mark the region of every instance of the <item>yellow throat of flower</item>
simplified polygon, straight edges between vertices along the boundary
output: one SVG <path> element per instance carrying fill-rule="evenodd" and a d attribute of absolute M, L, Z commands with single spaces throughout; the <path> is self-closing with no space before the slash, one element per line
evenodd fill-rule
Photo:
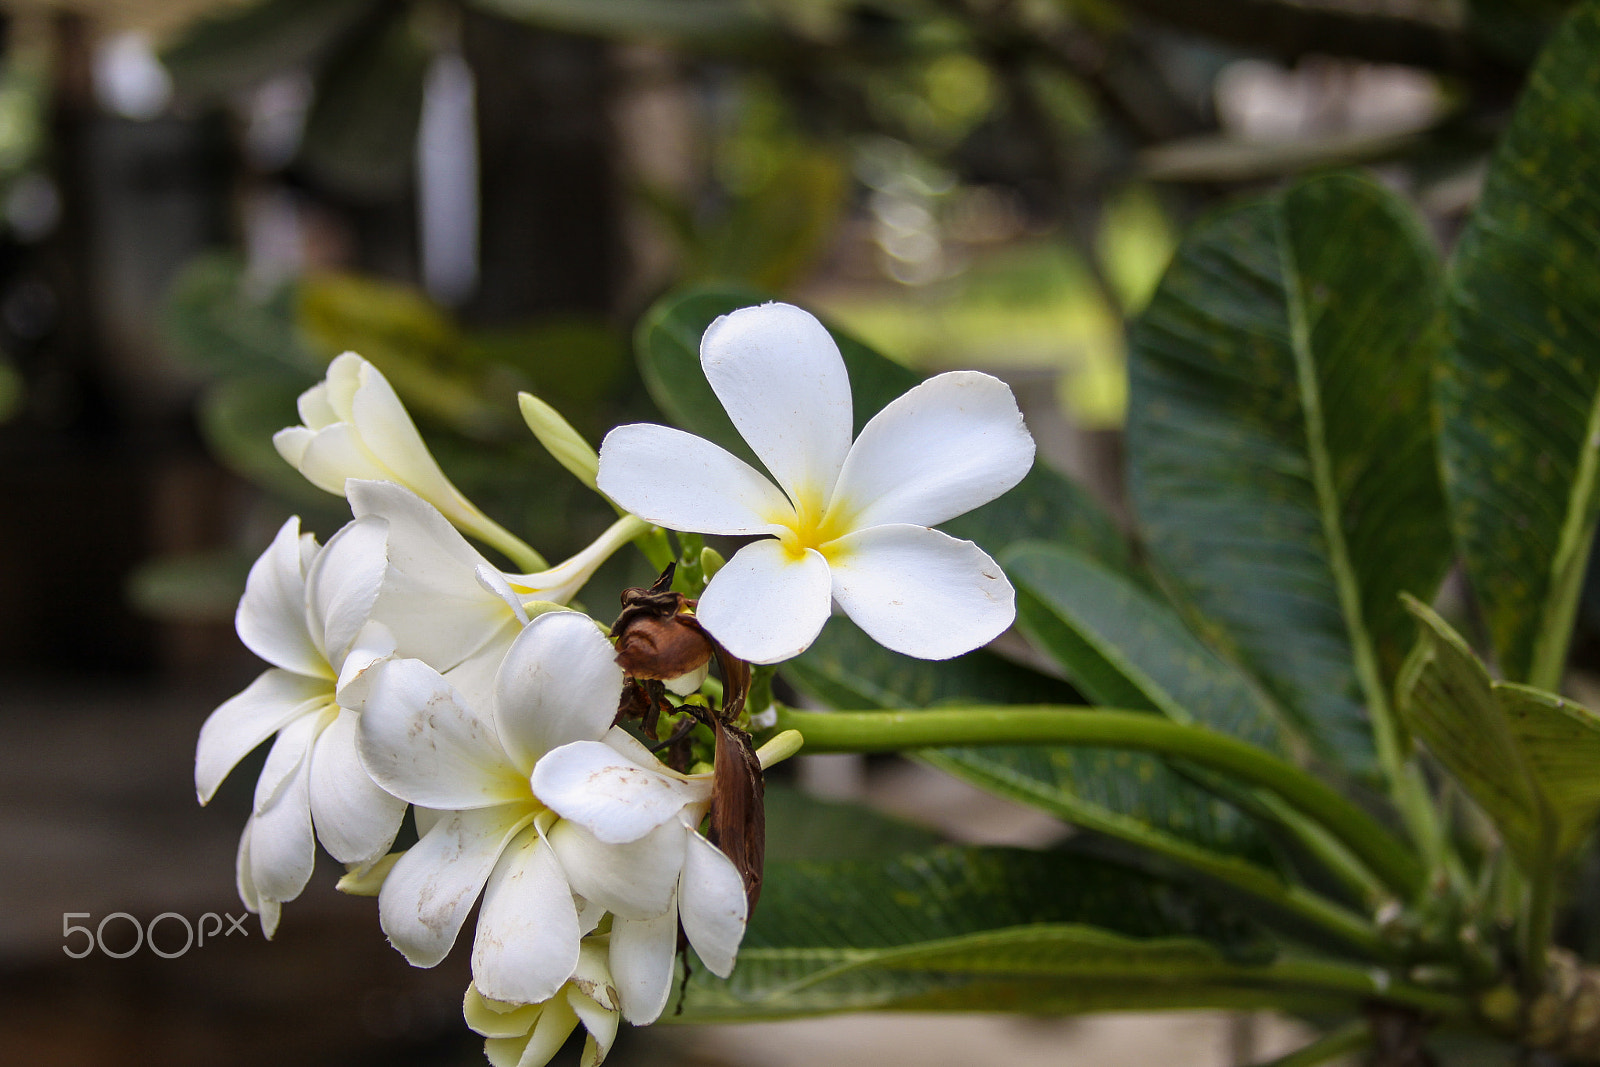
<path fill-rule="evenodd" d="M 832 543 L 852 530 L 856 509 L 840 499 L 827 500 L 820 492 L 797 491 L 793 497 L 794 514 L 775 518 L 775 523 L 785 527 L 778 535 L 778 539 L 790 557 L 797 560 L 803 557 L 807 549 L 815 549 L 829 559 L 837 550 Z"/>

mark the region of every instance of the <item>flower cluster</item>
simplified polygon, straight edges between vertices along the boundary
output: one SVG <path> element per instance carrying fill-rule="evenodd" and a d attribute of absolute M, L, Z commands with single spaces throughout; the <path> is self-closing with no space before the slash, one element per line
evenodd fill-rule
<path fill-rule="evenodd" d="M 393 390 L 373 366 L 347 353 L 300 402 L 304 424 L 278 433 L 278 450 L 315 484 L 348 499 L 352 520 L 321 545 L 290 518 L 252 569 L 235 619 L 241 640 L 270 665 L 250 686 L 215 710 L 200 732 L 194 780 L 202 804 L 249 751 L 271 739 L 237 853 L 238 892 L 270 936 L 312 875 L 317 844 L 348 868 L 340 888 L 377 895 L 381 929 L 412 964 L 430 968 L 449 954 L 479 898 L 465 1013 L 494 1063 L 543 1064 L 581 1021 L 589 1032 L 585 1064 L 603 1060 L 622 1017 L 641 1025 L 659 1017 L 670 997 L 680 932 L 711 973 L 730 974 L 747 923 L 752 878 L 701 832 L 714 804 L 712 770 L 680 758 L 667 763 L 617 720 L 631 702 L 650 704 L 649 740 L 658 710 L 687 710 L 716 729 L 718 760 L 738 709 L 693 695 L 679 705 L 666 692 L 695 691 L 705 668 L 677 681 L 623 666 L 606 626 L 565 606 L 611 553 L 660 526 L 697 533 L 774 535 L 742 547 L 694 601 L 677 597 L 685 623 L 743 672 L 797 655 L 814 639 L 834 602 L 887 647 L 927 658 L 949 657 L 987 642 L 1012 622 L 1013 593 L 997 565 L 976 546 L 927 528 L 1004 492 L 1027 472 L 1034 449 L 1006 386 L 980 373 L 941 374 L 886 407 L 851 444 L 849 384 L 837 348 L 815 319 L 790 306 L 768 305 L 726 315 L 706 333 L 702 360 L 710 383 L 773 480 L 712 444 L 660 426 L 630 425 L 611 432 L 598 456 L 531 396 L 522 404 L 541 440 L 560 439 L 566 463 L 627 513 L 579 555 L 525 575 L 498 570 L 462 533 L 542 566 L 543 560 L 476 509 L 439 469 Z M 391 851 L 409 807 L 419 837 L 408 849 Z M 792 736 L 771 741 L 748 767 L 789 753 Z"/>

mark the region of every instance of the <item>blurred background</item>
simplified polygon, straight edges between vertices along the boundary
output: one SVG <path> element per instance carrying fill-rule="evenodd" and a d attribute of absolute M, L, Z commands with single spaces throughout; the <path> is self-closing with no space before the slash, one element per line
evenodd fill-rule
<path fill-rule="evenodd" d="M 371 901 L 339 897 L 327 858 L 269 948 L 255 923 L 166 959 L 133 938 L 159 914 L 240 913 L 231 867 L 255 772 L 243 766 L 205 812 L 191 794 L 193 738 L 208 711 L 260 671 L 230 625 L 248 566 L 290 512 L 326 538 L 348 513 L 277 458 L 270 433 L 297 420 L 293 402 L 340 350 L 359 350 L 396 384 L 450 474 L 478 504 L 553 559 L 582 547 L 610 513 L 541 452 L 517 417 L 515 391 L 536 391 L 594 440 L 617 421 L 656 417 L 630 356 L 633 328 L 662 293 L 711 282 L 797 301 L 919 371 L 979 366 L 1012 382 L 1047 458 L 1120 510 L 1118 438 L 1125 398 L 1121 340 L 1189 221 L 1221 199 L 1326 165 L 1363 164 L 1420 202 L 1444 243 L 1475 198 L 1485 157 L 1560 0 L 475 0 L 7 0 L 0 8 L 0 848 L 0 1055 L 14 1064 L 475 1064 L 482 1045 L 459 1021 L 466 961 L 415 972 L 382 942 Z M 1295 1046 L 1293 1023 L 1211 1015 L 1162 1020 L 884 1019 L 623 1033 L 615 1064 L 881 1063 L 916 1056 L 921 1063 L 1238 1064 Z M 1066 828 L 898 761 L 802 758 L 778 786 L 862 801 L 957 840 L 1037 845 L 1060 839 Z M 590 589 L 602 617 L 615 590 L 648 579 L 642 560 L 621 559 Z M 71 959 L 63 922 L 102 926 L 103 951 Z M 181 924 L 160 925 L 164 953 L 182 945 Z"/>

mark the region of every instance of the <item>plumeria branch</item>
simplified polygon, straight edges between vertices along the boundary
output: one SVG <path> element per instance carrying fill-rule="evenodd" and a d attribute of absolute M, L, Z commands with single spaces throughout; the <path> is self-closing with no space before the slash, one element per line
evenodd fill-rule
<path fill-rule="evenodd" d="M 881 752 L 952 746 L 1024 744 L 1076 745 L 1131 749 L 1181 758 L 1271 791 L 1326 830 L 1404 900 L 1413 900 L 1424 890 L 1425 870 L 1411 851 L 1390 832 L 1333 789 L 1285 761 L 1253 745 L 1201 727 L 1178 723 L 1145 712 L 1065 706 L 975 706 L 910 712 L 886 711 L 805 712 L 779 708 L 777 728 L 798 730 L 805 738 L 807 752 Z"/>

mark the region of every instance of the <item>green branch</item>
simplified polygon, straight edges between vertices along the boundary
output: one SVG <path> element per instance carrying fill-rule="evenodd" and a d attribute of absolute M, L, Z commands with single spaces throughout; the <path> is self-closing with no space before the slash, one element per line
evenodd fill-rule
<path fill-rule="evenodd" d="M 1069 745 L 1128 749 L 1181 758 L 1268 790 L 1324 828 L 1405 900 L 1415 899 L 1424 888 L 1425 870 L 1413 852 L 1358 807 L 1316 778 L 1256 746 L 1201 727 L 1178 723 L 1148 713 L 1060 706 L 951 707 L 925 711 L 809 712 L 780 709 L 777 729 L 798 729 L 806 738 L 806 752 L 883 752 L 922 748 L 1024 744 Z"/>

